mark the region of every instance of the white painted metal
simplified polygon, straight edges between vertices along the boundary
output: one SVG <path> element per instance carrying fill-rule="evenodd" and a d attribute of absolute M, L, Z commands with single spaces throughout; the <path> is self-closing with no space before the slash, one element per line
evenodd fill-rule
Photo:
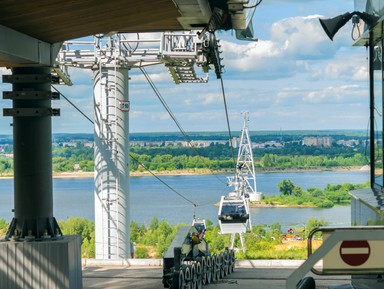
<path fill-rule="evenodd" d="M 240 195 L 248 197 L 249 196 L 250 201 L 260 201 L 262 197 L 262 193 L 257 192 L 256 180 L 256 176 L 253 157 L 252 148 L 250 140 L 248 127 L 249 119 L 249 114 L 246 110 L 243 114 L 243 125 L 242 134 L 240 140 L 237 162 L 236 169 L 236 176 L 235 178 L 237 186 L 236 188 L 240 191 Z"/>
<path fill-rule="evenodd" d="M 204 43 L 209 46 L 205 37 L 201 41 L 195 32 L 169 32 L 160 34 L 158 38 L 153 39 L 153 34 L 128 34 L 120 33 L 107 37 L 95 37 L 93 41 L 76 41 L 64 43 L 57 59 L 58 66 L 69 66 L 93 70 L 94 84 L 94 102 L 95 174 L 95 202 L 96 258 L 103 259 L 130 258 L 130 219 L 129 212 L 130 208 L 129 177 L 129 130 L 128 121 L 129 109 L 128 86 L 128 70 L 132 68 L 164 63 L 171 71 L 176 83 L 185 82 L 207 82 L 202 78 L 197 77 L 193 67 L 198 64 L 208 68 L 207 60 L 201 48 Z"/>
<path fill-rule="evenodd" d="M 68 41 L 64 43 L 57 59 L 58 66 L 71 66 L 80 68 L 91 69 L 97 64 L 98 60 L 107 57 L 112 57 L 111 51 L 104 49 L 106 47 L 113 47 L 113 52 L 117 57 L 116 59 L 120 66 L 132 68 L 154 65 L 163 63 L 168 69 L 175 83 L 206 83 L 208 80 L 208 75 L 207 58 L 203 50 L 209 47 L 209 40 L 206 35 L 200 39 L 195 31 L 185 31 L 181 32 L 166 32 L 157 34 L 158 38 L 153 38 L 153 34 L 146 33 L 134 34 L 128 34 L 120 33 L 114 36 L 106 38 L 95 38 L 94 41 Z M 198 75 L 195 70 L 195 66 L 201 66 L 205 73 L 202 75 Z"/>
<path fill-rule="evenodd" d="M 231 234 L 231 242 L 230 249 L 233 249 L 235 240 L 236 234 L 239 234 L 240 239 L 241 243 L 241 248 L 245 253 L 246 249 L 244 239 L 244 233 L 250 232 L 251 228 L 251 222 L 249 210 L 249 205 L 247 199 L 243 196 L 238 196 L 237 193 L 231 192 L 226 196 L 222 196 L 220 201 L 220 205 L 218 213 L 218 221 L 220 228 L 220 234 Z"/>
<path fill-rule="evenodd" d="M 251 142 L 250 141 L 248 128 L 249 116 L 248 112 L 243 112 L 243 127 L 239 147 L 236 169 L 236 175 L 232 177 L 228 177 L 228 186 L 233 186 L 234 190 L 230 192 L 227 196 L 222 196 L 218 214 L 218 220 L 222 234 L 232 234 L 231 239 L 231 249 L 233 248 L 236 234 L 240 234 L 240 239 L 243 251 L 245 252 L 244 233 L 251 231 L 252 226 L 249 208 L 249 201 L 260 201 L 262 198 L 262 194 L 256 190 L 256 177 L 253 158 Z M 240 208 L 246 212 L 239 212 Z"/>
<path fill-rule="evenodd" d="M 129 228 L 130 222 L 129 205 L 129 133 L 128 112 L 121 109 L 120 104 L 129 101 L 128 94 L 128 69 L 119 67 L 106 67 L 101 59 L 99 69 L 94 70 L 94 117 L 95 123 L 94 127 L 95 149 L 95 202 L 96 258 L 101 259 L 130 258 L 130 236 Z"/>

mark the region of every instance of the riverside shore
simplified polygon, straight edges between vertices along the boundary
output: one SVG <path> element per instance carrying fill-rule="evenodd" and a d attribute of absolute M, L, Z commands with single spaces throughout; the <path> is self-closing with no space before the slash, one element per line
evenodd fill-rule
<path fill-rule="evenodd" d="M 133 177 L 150 176 L 153 174 L 157 176 L 178 176 L 193 175 L 216 174 L 224 174 L 233 175 L 234 171 L 223 170 L 219 171 L 212 171 L 208 169 L 184 169 L 186 170 L 162 171 L 155 171 L 151 173 L 147 171 L 131 171 L 129 176 Z M 369 170 L 369 166 L 365 166 L 361 167 L 354 166 L 352 167 L 346 167 L 324 168 L 297 169 L 256 169 L 256 173 L 278 173 L 301 172 L 310 172 L 333 171 L 354 171 Z M 53 178 L 90 178 L 94 177 L 94 172 L 88 172 L 79 171 L 75 172 L 59 172 L 61 173 L 53 172 Z M 0 178 L 4 179 L 8 179 L 13 178 L 13 173 L 8 173 L 6 174 L 0 174 Z"/>

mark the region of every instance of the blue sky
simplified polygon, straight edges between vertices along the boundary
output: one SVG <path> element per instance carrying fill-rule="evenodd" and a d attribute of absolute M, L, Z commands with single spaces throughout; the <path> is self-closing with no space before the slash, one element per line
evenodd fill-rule
<path fill-rule="evenodd" d="M 317 0 L 264 0 L 256 10 L 253 21 L 255 35 L 259 42 L 238 42 L 231 31 L 217 33 L 217 38 L 221 39 L 225 69 L 223 76 L 231 129 L 240 130 L 242 126 L 242 111 L 247 110 L 250 114 L 250 130 L 367 129 L 368 117 L 368 88 L 367 53 L 365 47 L 352 47 L 353 41 L 351 37 L 352 23 L 348 23 L 337 33 L 332 43 L 323 31 L 318 21 L 319 17 L 329 18 L 341 14 L 354 11 L 354 0 Z M 226 131 L 227 127 L 220 83 L 211 71 L 208 84 L 185 84 L 175 85 L 163 64 L 146 68 L 153 80 L 185 131 Z M 179 131 L 138 69 L 130 73 L 131 79 L 129 87 L 131 105 L 130 120 L 130 132 L 141 132 Z M 59 90 L 92 118 L 92 87 L 91 72 L 72 68 L 70 74 L 75 85 L 71 87 L 59 86 Z M 62 98 L 59 102 L 53 102 L 53 107 L 61 107 L 61 116 L 53 118 L 53 133 L 93 133 L 93 126 Z M 0 117 L 1 134 L 11 133 L 11 118 Z M 12 106 L 10 101 L 0 100 L 0 108 Z M 10 85 L 0 84 L 0 90 L 10 90 Z M 8 74 L 6 70 L 2 68 L 1 73 Z"/>

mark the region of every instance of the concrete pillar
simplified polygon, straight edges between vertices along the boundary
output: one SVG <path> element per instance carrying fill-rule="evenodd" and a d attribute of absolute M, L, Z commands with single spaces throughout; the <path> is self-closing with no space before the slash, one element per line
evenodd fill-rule
<path fill-rule="evenodd" d="M 104 66 L 94 71 L 94 134 L 95 146 L 94 150 L 95 162 L 95 223 L 96 259 L 130 258 L 130 216 L 129 207 L 130 203 L 129 184 L 129 126 L 128 69 L 124 68 L 108 67 Z"/>

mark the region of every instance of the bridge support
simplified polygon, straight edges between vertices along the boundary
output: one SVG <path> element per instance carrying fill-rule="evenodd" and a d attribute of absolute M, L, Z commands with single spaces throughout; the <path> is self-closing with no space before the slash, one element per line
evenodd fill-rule
<path fill-rule="evenodd" d="M 94 134 L 95 146 L 94 150 L 95 162 L 95 201 L 96 259 L 105 259 L 130 258 L 130 247 L 129 178 L 129 131 L 128 120 L 129 114 L 128 85 L 128 69 L 112 65 L 107 67 L 102 64 L 94 73 Z"/>

